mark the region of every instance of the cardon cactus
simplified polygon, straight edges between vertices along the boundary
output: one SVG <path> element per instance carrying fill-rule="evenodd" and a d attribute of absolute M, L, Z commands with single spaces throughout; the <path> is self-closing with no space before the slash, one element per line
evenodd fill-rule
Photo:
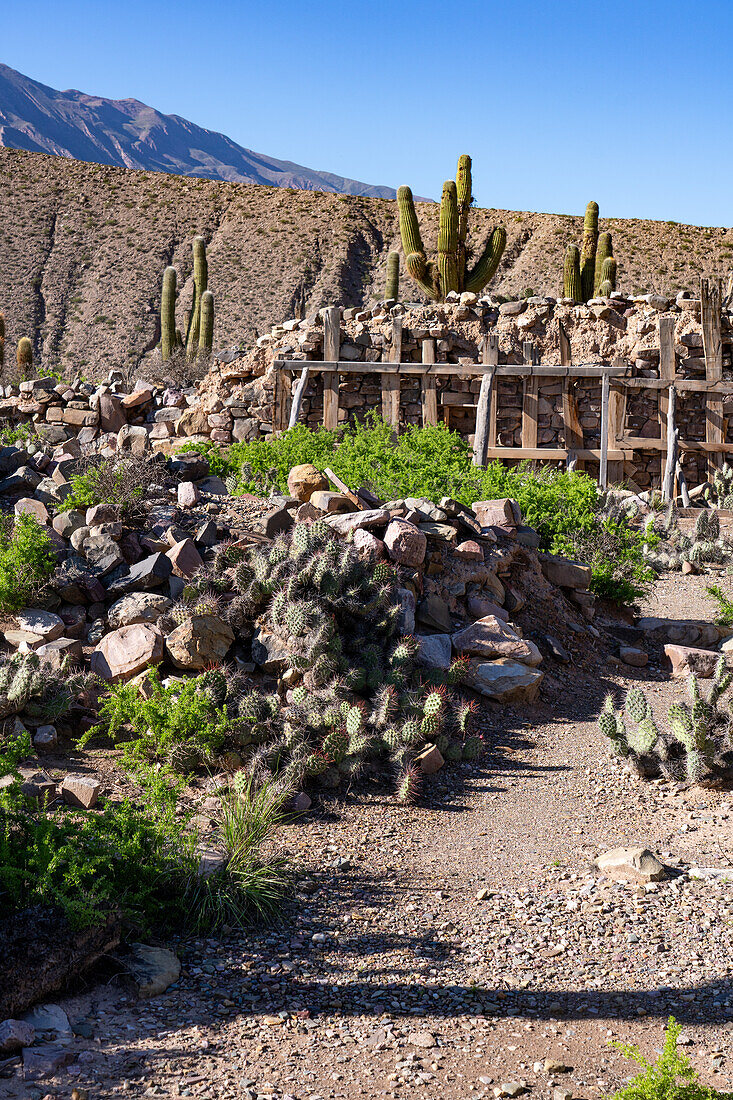
<path fill-rule="evenodd" d="M 214 297 L 211 291 L 205 290 L 202 295 L 200 307 L 200 330 L 198 348 L 198 353 L 199 357 L 208 355 L 212 352 L 213 342 L 214 318 Z"/>
<path fill-rule="evenodd" d="M 18 369 L 21 374 L 26 375 L 31 372 L 33 365 L 33 350 L 31 340 L 27 337 L 23 337 L 18 341 L 16 358 Z"/>
<path fill-rule="evenodd" d="M 580 251 L 576 245 L 569 245 L 566 251 L 564 270 L 563 291 L 564 297 L 571 299 L 576 302 L 581 302 L 582 296 L 580 266 Z"/>
<path fill-rule="evenodd" d="M 611 293 L 615 290 L 617 265 L 614 257 L 610 256 L 604 260 L 601 271 L 601 280 L 596 292 L 600 297 L 610 297 Z"/>
<path fill-rule="evenodd" d="M 587 301 L 593 297 L 594 291 L 596 256 L 598 241 L 598 220 L 599 208 L 596 202 L 592 201 L 587 204 L 584 221 L 584 229 L 580 261 L 582 300 Z"/>
<path fill-rule="evenodd" d="M 202 298 L 208 287 L 208 267 L 206 253 L 206 245 L 203 237 L 197 235 L 192 242 L 193 258 L 193 270 L 194 288 L 193 299 L 186 337 L 186 353 L 187 359 L 192 360 L 196 358 L 199 352 L 202 312 Z"/>
<path fill-rule="evenodd" d="M 394 251 L 389 251 L 387 258 L 387 270 L 385 292 L 385 299 L 390 300 L 398 300 L 399 292 L 400 258 L 398 253 Z"/>
<path fill-rule="evenodd" d="M 612 236 L 610 232 L 605 231 L 599 234 L 595 262 L 594 296 L 600 295 L 600 289 L 607 276 L 604 276 L 603 267 L 606 260 L 613 257 Z"/>
<path fill-rule="evenodd" d="M 439 301 L 452 291 L 459 292 L 466 290 L 479 293 L 496 273 L 506 242 L 506 230 L 501 226 L 492 232 L 474 267 L 469 271 L 467 262 L 468 254 L 467 236 L 469 212 L 472 200 L 471 158 L 465 154 L 459 158 L 456 180 L 444 183 L 440 209 L 437 263 L 427 260 L 416 215 L 412 193 L 409 187 L 401 186 L 397 194 L 401 235 L 407 270 L 417 284 L 429 298 Z"/>
<path fill-rule="evenodd" d="M 160 347 L 163 360 L 168 361 L 177 344 L 176 336 L 175 313 L 177 286 L 177 273 L 175 267 L 169 266 L 165 269 L 162 286 L 160 323 L 161 327 L 161 338 Z"/>

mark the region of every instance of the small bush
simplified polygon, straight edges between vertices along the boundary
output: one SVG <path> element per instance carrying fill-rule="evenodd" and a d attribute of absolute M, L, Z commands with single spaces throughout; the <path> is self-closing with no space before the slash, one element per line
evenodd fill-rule
<path fill-rule="evenodd" d="M 12 612 L 28 605 L 53 571 L 52 544 L 47 534 L 34 517 L 22 514 L 14 519 L 9 516 L 0 516 L 0 611 Z"/>
<path fill-rule="evenodd" d="M 732 1093 L 723 1093 L 700 1083 L 698 1074 L 686 1056 L 678 1051 L 677 1044 L 681 1028 L 674 1018 L 670 1018 L 665 1035 L 664 1047 L 656 1063 L 650 1063 L 634 1045 L 616 1042 L 611 1045 L 625 1056 L 640 1065 L 643 1071 L 615 1094 L 614 1100 L 730 1100 Z"/>
<path fill-rule="evenodd" d="M 706 592 L 718 603 L 718 613 L 715 620 L 716 624 L 722 626 L 729 626 L 733 625 L 733 601 L 729 599 L 718 585 L 711 585 L 706 588 Z"/>
<path fill-rule="evenodd" d="M 102 460 L 96 457 L 86 460 L 81 469 L 72 475 L 70 480 L 72 491 L 60 507 L 61 511 L 78 510 L 82 512 L 99 504 L 110 504 L 115 506 L 121 518 L 132 520 L 145 514 L 147 501 L 152 493 L 161 489 L 170 476 L 157 462 L 135 456 L 111 460 Z"/>

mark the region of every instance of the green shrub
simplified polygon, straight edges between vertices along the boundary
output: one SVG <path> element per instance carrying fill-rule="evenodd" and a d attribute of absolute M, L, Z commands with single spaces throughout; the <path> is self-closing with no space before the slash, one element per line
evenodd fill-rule
<path fill-rule="evenodd" d="M 34 517 L 22 514 L 14 519 L 9 516 L 0 516 L 0 611 L 11 612 L 27 606 L 53 571 L 54 565 L 51 553 L 53 548 L 50 538 Z"/>
<path fill-rule="evenodd" d="M 616 1042 L 611 1045 L 625 1056 L 640 1065 L 644 1070 L 614 1095 L 614 1100 L 730 1100 L 732 1093 L 723 1093 L 700 1083 L 698 1074 L 686 1056 L 677 1050 L 677 1042 L 682 1029 L 674 1018 L 670 1018 L 665 1035 L 664 1047 L 656 1063 L 650 1063 L 634 1045 Z"/>
<path fill-rule="evenodd" d="M 328 466 L 351 487 L 366 486 L 386 500 L 408 496 L 423 497 L 437 503 L 445 495 L 470 506 L 476 500 L 511 497 L 519 502 L 525 522 L 537 530 L 543 549 L 576 557 L 583 539 L 610 540 L 614 550 L 606 555 L 601 544 L 592 550 L 593 590 L 600 595 L 628 602 L 636 597 L 653 576 L 642 558 L 643 536 L 624 523 L 601 523 L 599 516 L 601 505 L 596 481 L 585 474 L 523 464 L 512 468 L 493 461 L 483 468 L 472 466 L 472 450 L 458 434 L 444 427 L 410 427 L 394 441 L 392 428 L 374 416 L 367 421 L 336 432 L 299 426 L 272 440 L 235 444 L 223 452 L 213 445 L 187 444 L 181 450 L 205 453 L 216 473 L 237 478 L 240 491 L 259 492 L 271 485 L 285 491 L 290 467 L 307 461 L 322 470 Z"/>
<path fill-rule="evenodd" d="M 230 714 L 227 703 L 228 684 L 221 672 L 205 672 L 198 676 L 182 679 L 166 687 L 161 684 L 157 670 L 151 669 L 147 673 L 150 686 L 150 698 L 143 698 L 136 685 L 122 683 L 108 686 L 99 708 L 100 722 L 80 738 L 79 746 L 83 747 L 96 734 L 104 734 L 115 740 L 132 735 L 125 745 L 125 757 L 128 763 L 142 760 L 167 761 L 185 770 L 213 760 L 230 736 L 245 725 L 236 715 L 236 709 Z"/>
<path fill-rule="evenodd" d="M 154 929 L 199 932 L 275 913 L 287 882 L 281 861 L 262 862 L 260 849 L 280 820 L 285 791 L 239 792 L 236 808 L 225 806 L 222 838 L 229 857 L 229 864 L 205 880 L 199 876 L 195 837 L 175 810 L 182 781 L 167 770 L 139 770 L 136 776 L 140 794 L 116 804 L 109 803 L 99 812 L 32 810 L 21 793 L 19 780 L 0 791 L 0 918 L 33 905 L 58 907 L 74 927 L 83 928 L 102 921 L 110 911 L 120 912 L 125 926 L 138 934 Z M 12 772 L 19 759 L 31 752 L 27 736 L 24 744 L 0 757 L 0 774 Z M 237 817 L 233 828 L 226 815 Z"/>
<path fill-rule="evenodd" d="M 733 625 L 733 601 L 729 599 L 718 585 L 711 585 L 706 588 L 707 594 L 714 598 L 718 605 L 718 613 L 715 620 L 716 624 L 722 626 L 729 626 Z"/>

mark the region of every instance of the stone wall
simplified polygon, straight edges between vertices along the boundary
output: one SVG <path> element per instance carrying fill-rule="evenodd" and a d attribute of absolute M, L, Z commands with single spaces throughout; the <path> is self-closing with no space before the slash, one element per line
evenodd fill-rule
<path fill-rule="evenodd" d="M 705 375 L 699 300 L 681 295 L 674 301 L 653 295 L 631 298 L 616 295 L 584 305 L 543 297 L 503 303 L 465 293 L 443 304 L 427 306 L 381 303 L 370 309 L 342 309 L 340 359 L 357 363 L 374 364 L 391 359 L 394 319 L 402 320 L 402 361 L 421 362 L 423 339 L 435 339 L 437 361 L 456 364 L 456 376 L 437 377 L 439 416 L 470 440 L 474 429 L 479 379 L 460 378 L 460 367 L 478 362 L 483 337 L 489 332 L 498 334 L 501 364 L 522 363 L 524 342 L 531 341 L 537 363 L 560 364 L 560 325 L 569 337 L 573 365 L 608 363 L 624 357 L 632 375 L 654 378 L 659 374 L 659 319 L 666 314 L 673 318 L 678 377 L 701 380 Z M 0 422 L 28 422 L 45 441 L 56 445 L 75 435 L 90 449 L 171 450 L 180 439 L 209 439 L 222 445 L 268 436 L 273 429 L 276 374 L 275 359 L 316 360 L 322 358 L 323 322 L 321 314 L 275 326 L 250 352 L 226 351 L 218 353 L 207 376 L 194 386 L 138 381 L 133 392 L 125 394 L 121 376 L 113 373 L 101 387 L 79 380 L 70 384 L 40 379 L 5 388 L 0 407 Z M 340 422 L 345 423 L 382 409 L 380 372 L 343 375 L 339 390 Z M 520 446 L 523 380 L 501 377 L 497 384 L 498 445 Z M 564 447 L 561 381 L 549 378 L 539 386 L 538 446 Z M 658 391 L 635 390 L 628 393 L 625 423 L 627 433 L 648 438 L 659 437 Z M 600 447 L 600 384 L 579 380 L 575 389 L 586 449 Z M 637 451 L 632 462 L 624 462 L 624 477 L 643 489 L 660 483 L 662 451 Z M 704 440 L 704 400 L 701 394 L 679 394 L 678 409 L 683 440 Z M 421 378 L 408 375 L 402 377 L 400 415 L 402 425 L 421 423 Z M 302 421 L 315 428 L 323 422 L 322 375 L 312 373 L 302 406 Z M 732 379 L 733 316 L 726 308 L 722 315 L 724 379 Z M 684 467 L 690 486 L 705 478 L 705 458 L 687 453 Z M 733 431 L 726 422 L 726 441 L 733 441 Z"/>

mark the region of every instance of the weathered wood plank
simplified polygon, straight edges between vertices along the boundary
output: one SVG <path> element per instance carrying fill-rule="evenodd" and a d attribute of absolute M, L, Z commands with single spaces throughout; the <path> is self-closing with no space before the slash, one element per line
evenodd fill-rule
<path fill-rule="evenodd" d="M 624 428 L 626 405 L 626 393 L 622 390 L 610 390 L 609 397 L 608 449 L 613 450 L 618 449 Z M 608 470 L 608 479 L 611 484 L 619 484 L 623 479 L 623 462 L 609 461 Z M 614 361 L 614 365 L 620 365 L 624 361 L 620 359 Z"/>
<path fill-rule="evenodd" d="M 394 317 L 393 321 L 391 362 L 397 366 L 397 371 L 388 372 L 382 372 L 382 413 L 384 421 L 396 428 L 399 424 L 400 390 L 399 366 L 402 354 L 402 317 Z"/>
<path fill-rule="evenodd" d="M 667 437 L 668 403 L 669 384 L 676 376 L 676 359 L 674 345 L 674 318 L 667 316 L 661 316 L 659 323 L 660 355 L 660 380 L 665 382 L 667 388 L 660 389 L 658 412 L 660 424 L 660 438 L 665 442 Z"/>
<path fill-rule="evenodd" d="M 438 417 L 437 396 L 435 376 L 433 373 L 425 373 L 422 382 L 422 420 L 423 426 L 434 426 L 438 424 Z M 427 338 L 422 341 L 422 363 L 429 367 L 435 364 L 436 346 L 434 338 Z"/>
<path fill-rule="evenodd" d="M 309 378 L 309 367 L 305 366 L 302 371 L 299 379 L 292 391 L 292 401 L 288 425 L 289 429 L 295 427 L 299 420 L 304 394 Z"/>
<path fill-rule="evenodd" d="M 476 415 L 476 428 L 474 438 L 473 465 L 484 466 L 486 462 L 486 455 L 489 444 L 490 429 L 492 417 L 492 408 L 496 402 L 496 397 L 493 391 L 495 373 L 488 373 L 482 376 Z M 482 345 L 482 359 L 485 365 L 490 365 L 490 358 L 498 358 L 498 340 L 490 347 L 490 337 L 485 336 Z"/>
<path fill-rule="evenodd" d="M 676 405 L 676 393 L 674 385 L 670 385 L 668 393 L 667 406 L 667 429 L 666 433 L 667 452 L 666 461 L 662 485 L 662 491 L 663 499 L 668 502 L 676 495 L 674 489 L 675 474 L 678 462 L 678 452 L 679 432 L 675 423 Z"/>
<path fill-rule="evenodd" d="M 600 432 L 601 449 L 599 482 L 602 489 L 606 489 L 608 485 L 609 415 L 610 391 L 608 375 L 604 375 L 602 382 L 601 411 L 601 425 Z"/>
<path fill-rule="evenodd" d="M 339 372 L 324 374 L 323 385 L 323 426 L 329 430 L 335 430 L 338 426 L 339 402 Z M 340 350 L 340 307 L 330 307 L 324 311 L 324 360 L 337 362 Z"/>
<path fill-rule="evenodd" d="M 569 366 L 516 364 L 498 366 L 496 374 L 502 377 L 528 377 L 532 376 L 553 378 L 564 377 L 600 378 L 607 373 L 611 379 L 624 377 L 626 368 L 620 372 L 604 365 L 597 364 Z M 348 361 L 308 361 L 311 372 L 336 372 L 343 374 L 397 373 L 422 375 L 427 372 L 424 364 L 412 362 L 388 363 L 372 363 Z M 428 373 L 468 378 L 480 377 L 490 369 L 479 362 L 470 366 L 457 364 L 439 363 L 429 369 Z M 275 360 L 272 365 L 278 370 L 301 371 L 305 364 L 305 360 Z M 629 383 L 640 383 L 656 380 L 628 379 Z"/>
<path fill-rule="evenodd" d="M 538 398 L 539 384 L 538 377 L 531 373 L 526 379 L 524 385 L 522 416 L 522 446 L 531 449 L 538 448 Z M 525 341 L 523 345 L 523 357 L 525 364 L 532 366 L 534 358 L 534 344 L 530 341 Z"/>
<path fill-rule="evenodd" d="M 564 448 L 541 447 L 532 449 L 519 447 L 509 447 L 497 446 L 487 448 L 487 456 L 488 460 L 495 459 L 532 460 L 566 461 L 568 457 L 568 451 Z M 577 452 L 578 459 L 599 461 L 602 450 L 585 448 Z M 608 460 L 621 460 L 631 457 L 631 450 L 619 449 L 614 451 L 608 450 Z"/>
<path fill-rule="evenodd" d="M 706 380 L 717 381 L 722 378 L 721 301 L 720 280 L 701 278 L 700 285 L 701 315 L 704 353 L 706 362 Z M 706 411 L 706 443 L 722 444 L 724 440 L 723 407 L 722 399 L 717 394 L 707 396 Z M 708 477 L 712 477 L 715 470 L 720 464 L 720 460 L 715 453 L 709 453 L 708 464 Z"/>

